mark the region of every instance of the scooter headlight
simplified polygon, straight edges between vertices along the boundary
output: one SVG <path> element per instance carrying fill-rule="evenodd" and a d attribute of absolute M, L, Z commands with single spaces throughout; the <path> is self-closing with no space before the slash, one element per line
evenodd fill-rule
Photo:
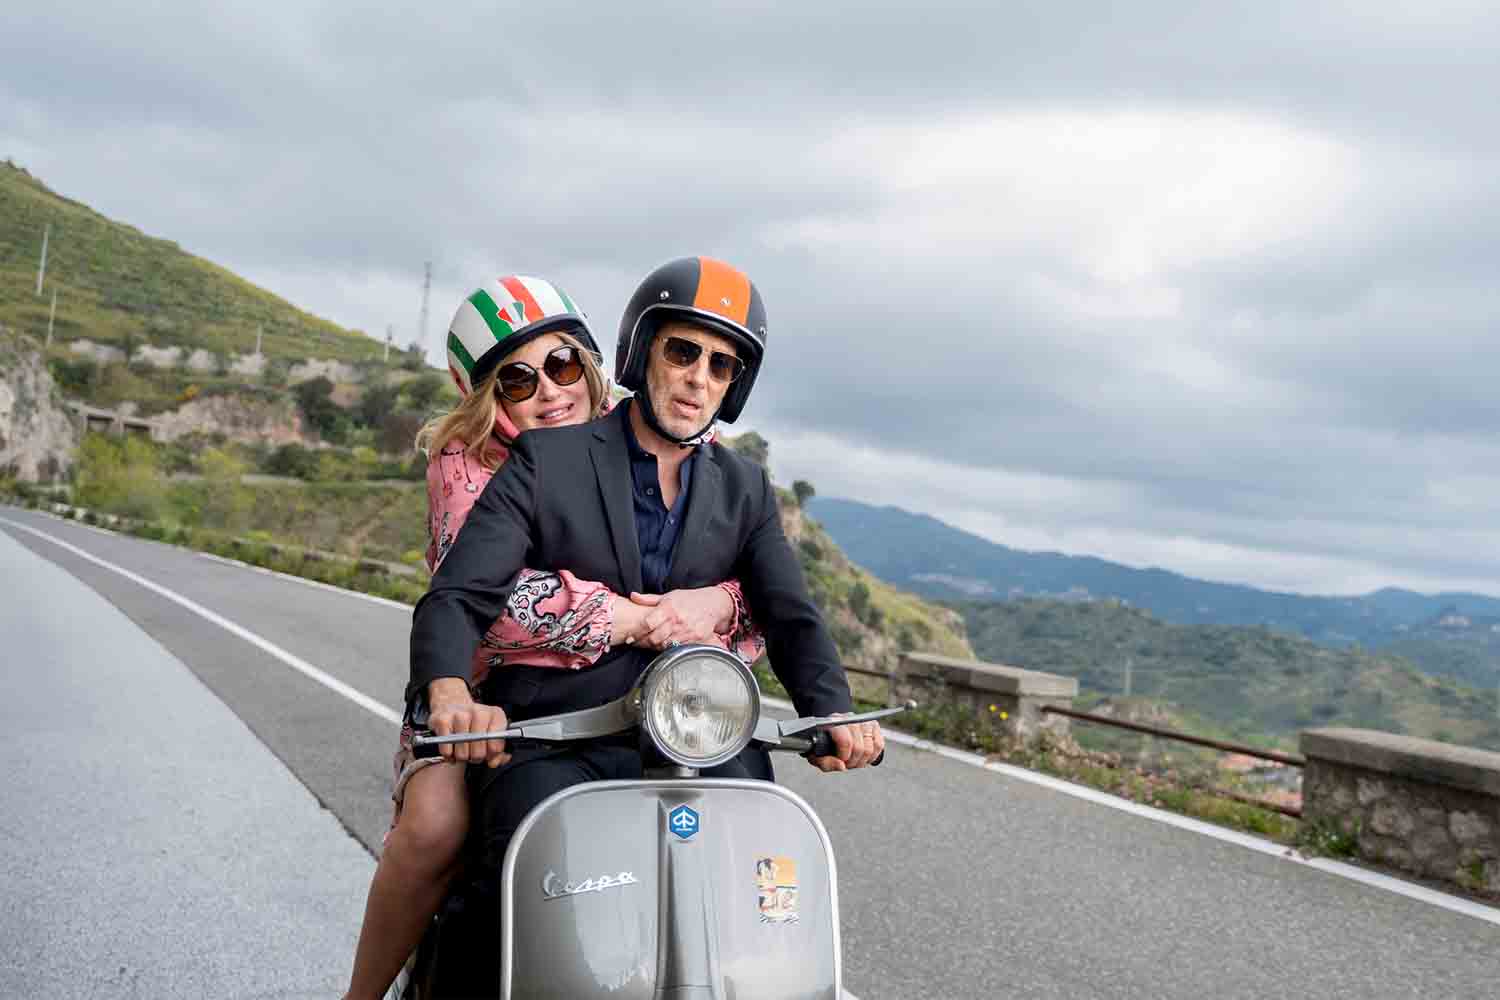
<path fill-rule="evenodd" d="M 642 688 L 641 715 L 645 728 L 663 754 L 678 765 L 702 769 L 716 766 L 734 757 L 749 742 L 759 718 L 759 692 L 752 673 L 737 657 L 718 647 L 701 645 L 675 647 L 658 657 L 647 670 Z"/>

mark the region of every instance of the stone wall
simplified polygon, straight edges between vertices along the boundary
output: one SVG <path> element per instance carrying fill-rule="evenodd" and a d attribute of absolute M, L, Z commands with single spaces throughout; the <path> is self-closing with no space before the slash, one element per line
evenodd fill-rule
<path fill-rule="evenodd" d="M 289 375 L 289 382 L 294 384 L 321 376 L 334 383 L 356 383 L 362 380 L 361 372 L 352 365 L 332 359 L 310 359 L 292 366 Z"/>
<path fill-rule="evenodd" d="M 178 367 L 182 361 L 183 349 L 177 346 L 157 347 L 146 343 L 136 348 L 130 360 L 136 363 L 146 364 L 159 369 L 172 369 Z"/>
<path fill-rule="evenodd" d="M 122 362 L 126 360 L 124 351 L 119 348 L 94 342 L 87 339 L 78 339 L 70 342 L 68 348 L 69 352 L 75 355 L 90 359 L 99 364 L 105 364 Z"/>
<path fill-rule="evenodd" d="M 901 656 L 893 687 L 897 700 L 911 698 L 922 704 L 950 704 L 973 716 L 977 724 L 993 728 L 996 732 L 1017 743 L 1029 744 L 1044 732 L 1066 741 L 1071 721 L 1065 716 L 1042 712 L 1046 705 L 1069 707 L 1078 692 L 1078 679 L 1013 667 L 922 653 L 908 653 Z"/>
<path fill-rule="evenodd" d="M 1307 759 L 1303 777 L 1303 821 L 1331 825 L 1356 838 L 1358 854 L 1365 859 L 1468 888 L 1500 892 L 1500 754 L 1374 731 L 1336 728 L 1305 731 L 1301 738 L 1301 751 Z"/>

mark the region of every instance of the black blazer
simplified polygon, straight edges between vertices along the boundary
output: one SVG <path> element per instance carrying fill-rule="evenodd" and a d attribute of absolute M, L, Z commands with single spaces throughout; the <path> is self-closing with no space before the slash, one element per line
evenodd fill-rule
<path fill-rule="evenodd" d="M 521 567 L 572 572 L 581 578 L 600 581 L 622 596 L 643 589 L 625 429 L 629 405 L 621 405 L 609 416 L 585 425 L 523 432 L 476 503 L 414 613 L 408 699 L 434 679 L 449 676 L 469 678 L 473 653 L 488 625 L 502 613 Z M 704 445 L 696 458 L 686 513 L 667 582 L 668 589 L 697 588 L 738 577 L 754 619 L 765 634 L 771 666 L 803 716 L 851 711 L 852 700 L 834 644 L 807 591 L 801 568 L 782 531 L 775 493 L 764 469 L 722 446 Z M 576 671 L 509 665 L 490 673 L 482 700 L 504 707 L 511 718 L 523 719 L 600 705 L 627 692 L 655 653 L 621 645 L 606 653 L 594 666 Z"/>

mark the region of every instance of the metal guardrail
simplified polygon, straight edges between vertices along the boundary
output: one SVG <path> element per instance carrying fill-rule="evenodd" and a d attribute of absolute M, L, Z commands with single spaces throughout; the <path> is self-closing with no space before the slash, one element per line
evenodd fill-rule
<path fill-rule="evenodd" d="M 1297 767 L 1305 766 L 1306 760 L 1302 755 L 1287 753 L 1191 735 L 1177 731 L 1123 720 L 1108 716 L 1049 705 L 1041 708 L 1042 712 L 1062 715 L 1072 718 L 1131 730 L 1159 737 L 1244 755 Z"/>
<path fill-rule="evenodd" d="M 1041 708 L 1041 712 L 1066 716 L 1075 719 L 1143 733 L 1152 736 L 1271 761 L 1285 765 L 1301 768 L 1306 764 L 1306 758 L 1299 754 L 1287 753 L 1202 737 L 1163 728 L 1058 706 L 1046 705 Z M 1302 809 L 1216 787 L 1203 789 L 1212 794 L 1286 815 L 1301 820 Z"/>

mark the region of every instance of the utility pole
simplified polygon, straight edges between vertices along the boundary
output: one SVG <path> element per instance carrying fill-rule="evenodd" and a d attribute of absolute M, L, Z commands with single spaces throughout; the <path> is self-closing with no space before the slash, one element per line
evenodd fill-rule
<path fill-rule="evenodd" d="M 422 344 L 424 351 L 426 347 L 425 337 L 428 325 L 429 305 L 432 263 L 428 260 L 424 265 L 424 279 L 417 335 L 417 343 Z"/>
<path fill-rule="evenodd" d="M 1124 696 L 1128 698 L 1132 693 L 1132 677 L 1133 657 L 1127 657 L 1125 665 Z"/>
<path fill-rule="evenodd" d="M 55 286 L 52 293 L 46 340 L 46 347 L 50 348 L 53 337 L 53 329 L 58 293 Z"/>
<path fill-rule="evenodd" d="M 394 334 L 394 326 L 388 323 L 387 330 L 387 335 L 384 348 L 383 363 L 388 363 L 390 350 Z"/>
<path fill-rule="evenodd" d="M 50 222 L 44 227 L 44 237 L 41 252 L 35 295 L 39 298 L 42 293 L 50 233 Z"/>

